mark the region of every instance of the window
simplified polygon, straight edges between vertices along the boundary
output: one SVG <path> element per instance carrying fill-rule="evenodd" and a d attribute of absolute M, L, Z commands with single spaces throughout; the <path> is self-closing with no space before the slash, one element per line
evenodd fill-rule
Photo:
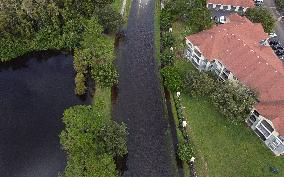
<path fill-rule="evenodd" d="M 195 55 L 194 56 L 194 57 L 196 61 L 197 64 L 199 64 L 200 59 Z"/>
<path fill-rule="evenodd" d="M 261 133 L 261 135 L 262 133 L 264 137 L 267 138 L 270 136 L 271 132 L 270 132 L 264 127 L 262 123 L 258 124 L 256 127 Z"/>
<path fill-rule="evenodd" d="M 188 41 L 188 45 L 191 49 L 193 47 L 191 43 L 189 42 Z"/>
<path fill-rule="evenodd" d="M 258 113 L 255 109 L 253 112 L 255 116 L 259 117 L 260 116 L 259 111 Z"/>
<path fill-rule="evenodd" d="M 269 130 L 271 132 L 275 131 L 274 130 L 270 124 L 265 120 L 262 120 L 261 124 L 263 124 L 265 128 Z"/>
<path fill-rule="evenodd" d="M 197 56 L 201 57 L 201 54 L 195 47 L 194 51 L 197 55 Z"/>
<path fill-rule="evenodd" d="M 227 5 L 223 5 L 223 9 L 226 10 L 228 9 L 228 6 Z"/>
<path fill-rule="evenodd" d="M 264 141 L 266 140 L 265 136 L 257 129 L 254 130 L 257 135 Z"/>
<path fill-rule="evenodd" d="M 255 115 L 251 115 L 249 119 L 251 122 L 255 122 L 256 120 L 256 119 Z"/>
<path fill-rule="evenodd" d="M 276 138 L 272 141 L 273 145 L 275 145 L 276 147 L 280 145 L 280 141 Z"/>
<path fill-rule="evenodd" d="M 275 150 L 276 148 L 277 147 L 273 144 L 272 143 L 268 144 L 268 145 L 271 150 Z"/>

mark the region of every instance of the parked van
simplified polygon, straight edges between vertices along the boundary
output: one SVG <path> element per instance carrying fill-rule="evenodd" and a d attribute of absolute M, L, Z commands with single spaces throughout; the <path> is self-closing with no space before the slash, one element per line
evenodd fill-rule
<path fill-rule="evenodd" d="M 261 6 L 263 4 L 263 0 L 254 0 L 256 6 Z"/>

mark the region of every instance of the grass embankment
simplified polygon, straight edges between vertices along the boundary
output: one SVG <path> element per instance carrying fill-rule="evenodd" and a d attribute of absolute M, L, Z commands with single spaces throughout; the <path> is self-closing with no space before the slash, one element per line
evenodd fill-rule
<path fill-rule="evenodd" d="M 125 21 L 124 26 L 127 26 L 128 19 L 131 7 L 132 1 L 133 0 L 126 0 L 126 3 L 124 13 L 122 16 L 124 20 Z M 123 6 L 123 1 L 125 0 L 115 0 L 113 4 L 112 5 L 115 11 L 119 12 L 120 14 L 121 10 L 122 6 Z"/>
<path fill-rule="evenodd" d="M 160 67 L 161 64 L 160 59 L 160 38 L 161 40 L 160 33 L 160 2 L 161 1 L 157 0 L 155 5 L 155 9 L 154 24 L 154 29 L 155 35 L 154 33 L 155 38 L 154 36 L 155 53 L 155 58 L 157 59 L 159 67 Z"/>
<path fill-rule="evenodd" d="M 178 127 L 179 123 L 178 117 L 177 116 L 177 112 L 174 102 L 173 96 L 171 93 L 171 101 L 172 111 L 174 119 L 176 125 L 177 137 L 179 142 L 182 142 L 184 138 L 182 137 L 182 133 L 179 129 Z M 190 172 L 188 164 L 184 161 L 182 162 L 183 164 L 182 163 L 183 167 L 184 175 L 186 177 L 191 177 L 190 174 Z"/>
<path fill-rule="evenodd" d="M 161 43 L 160 42 L 161 38 L 160 33 L 160 22 L 161 4 L 160 0 L 156 0 L 155 3 L 154 22 L 154 56 L 156 64 L 156 69 L 157 69 L 156 73 L 158 78 L 160 82 L 161 98 L 163 100 L 165 100 L 165 91 L 163 85 L 163 81 L 160 72 L 161 67 L 160 52 Z M 172 133 L 169 125 L 166 132 L 166 144 L 168 148 L 169 153 L 171 156 L 171 162 L 173 169 L 172 169 L 175 176 L 179 175 L 178 174 L 178 168 L 176 162 L 176 158 L 174 149 L 173 144 Z M 167 120 L 167 122 L 169 122 L 168 109 L 169 109 L 165 103 L 165 101 L 163 101 L 164 105 L 164 115 Z"/>
<path fill-rule="evenodd" d="M 111 118 L 111 110 L 112 112 L 111 103 L 111 89 L 109 88 L 96 88 L 93 101 L 93 104 L 97 102 L 104 102 L 105 105 L 101 111 L 105 114 L 103 115 L 107 115 L 110 120 Z"/>

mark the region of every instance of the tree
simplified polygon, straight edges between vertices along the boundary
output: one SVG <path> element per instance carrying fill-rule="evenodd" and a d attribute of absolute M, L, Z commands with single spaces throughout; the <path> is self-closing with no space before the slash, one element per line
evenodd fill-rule
<path fill-rule="evenodd" d="M 169 90 L 173 92 L 180 91 L 181 91 L 182 85 L 182 77 L 181 77 L 179 72 L 177 68 L 173 66 L 168 66 L 161 69 L 161 75 L 163 76 L 164 80 L 164 84 Z"/>
<path fill-rule="evenodd" d="M 245 16 L 250 20 L 255 23 L 261 23 L 263 27 L 265 32 L 269 33 L 272 32 L 275 24 L 275 21 L 272 14 L 266 9 L 261 7 L 259 8 L 250 8 L 245 12 Z"/>
<path fill-rule="evenodd" d="M 111 63 L 103 63 L 98 65 L 94 64 L 93 68 L 92 66 L 91 74 L 92 78 L 97 82 L 99 86 L 104 87 L 110 87 L 118 83 L 118 74 L 116 70 L 114 65 Z"/>
<path fill-rule="evenodd" d="M 205 73 L 201 73 L 196 71 L 190 71 L 185 74 L 185 79 L 184 77 L 183 84 L 184 90 L 190 94 L 191 96 L 198 97 L 204 97 L 208 96 L 213 93 L 216 87 L 216 83 L 217 81 L 212 78 Z"/>
<path fill-rule="evenodd" d="M 111 61 L 113 58 L 113 45 L 112 40 L 111 40 L 106 37 L 102 35 L 103 29 L 96 18 L 90 18 L 92 19 L 84 21 L 84 26 L 85 30 L 83 35 L 83 39 L 81 43 L 81 47 L 84 49 L 89 49 L 90 55 L 91 55 L 93 60 L 97 63 L 99 63 L 107 61 Z"/>
<path fill-rule="evenodd" d="M 194 8 L 189 11 L 189 16 L 188 25 L 191 27 L 192 31 L 196 33 L 210 28 L 213 24 L 212 20 L 211 19 L 211 14 L 210 10 L 205 7 L 200 7 L 202 8 Z"/>
<path fill-rule="evenodd" d="M 117 12 L 109 5 L 99 10 L 99 16 L 98 14 L 99 19 L 99 23 L 104 27 L 104 31 L 107 32 L 115 32 L 119 29 L 123 22 L 122 16 Z"/>
<path fill-rule="evenodd" d="M 211 93 L 211 95 L 210 96 L 214 104 L 224 116 L 233 122 L 237 123 L 239 122 L 243 122 L 247 117 L 254 104 L 256 103 L 257 95 L 247 87 L 243 85 L 230 82 L 231 81 L 225 81 L 227 82 L 220 83 L 216 87 L 215 91 Z"/>
<path fill-rule="evenodd" d="M 275 3 L 278 9 L 283 11 L 284 9 L 284 0 L 275 0 Z"/>
<path fill-rule="evenodd" d="M 117 177 L 117 173 L 113 158 L 115 156 L 125 155 L 127 153 L 126 146 L 126 138 L 127 134 L 125 125 L 119 125 L 108 118 L 102 110 L 106 103 L 98 101 L 93 107 L 91 106 L 80 105 L 69 108 L 64 111 L 63 120 L 65 128 L 60 135 L 60 142 L 67 155 L 67 165 L 63 176 L 66 177 L 82 176 L 103 177 L 101 176 Z"/>
<path fill-rule="evenodd" d="M 124 124 L 122 124 L 120 125 L 115 122 L 111 122 L 107 123 L 101 127 L 98 133 L 98 136 L 99 142 L 103 142 L 101 144 L 101 149 L 108 154 L 110 154 L 115 157 L 118 156 L 116 157 L 122 156 L 127 153 L 126 137 L 127 135 L 126 129 L 126 125 Z"/>

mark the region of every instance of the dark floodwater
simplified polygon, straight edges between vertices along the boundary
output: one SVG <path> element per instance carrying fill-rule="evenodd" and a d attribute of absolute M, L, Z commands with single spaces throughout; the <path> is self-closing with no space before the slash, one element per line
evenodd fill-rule
<path fill-rule="evenodd" d="M 60 145 L 58 136 L 63 127 L 61 120 L 62 114 L 65 108 L 78 104 L 87 104 L 91 101 L 89 97 L 83 101 L 74 95 L 74 74 L 71 55 L 55 52 L 43 52 L 39 54 L 24 58 L 20 58 L 9 64 L 0 64 L 0 177 L 55 177 L 64 170 L 66 163 L 65 153 L 60 149 Z"/>
<path fill-rule="evenodd" d="M 164 102 L 160 87 L 160 82 L 158 78 L 157 67 L 154 57 L 154 16 L 155 0 L 133 0 L 126 33 L 126 39 L 118 47 L 118 57 L 116 62 L 120 76 L 119 77 L 118 93 L 116 103 L 114 107 L 114 116 L 117 121 L 122 121 L 126 123 L 129 131 L 128 144 L 127 169 L 124 173 L 123 177 L 171 177 L 175 176 L 172 164 L 171 157 L 175 157 L 174 151 L 167 143 L 167 138 L 172 138 L 165 135 L 169 125 L 164 115 Z"/>

